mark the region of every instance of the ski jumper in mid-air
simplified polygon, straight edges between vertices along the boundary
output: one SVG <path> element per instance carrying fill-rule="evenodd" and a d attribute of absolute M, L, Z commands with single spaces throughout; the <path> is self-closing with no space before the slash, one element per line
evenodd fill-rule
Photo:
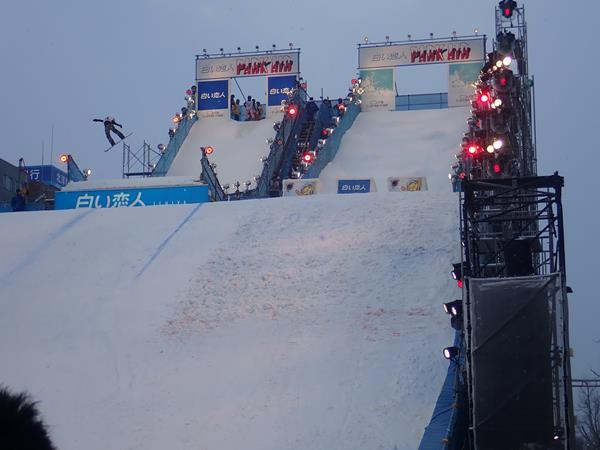
<path fill-rule="evenodd" d="M 116 125 L 121 128 L 123 126 L 115 121 L 114 117 L 107 116 L 103 119 L 93 119 L 94 122 L 103 122 L 105 130 L 105 134 L 111 146 L 115 146 L 115 142 L 113 138 L 110 133 L 112 132 L 116 134 L 121 140 L 126 139 L 122 132 L 116 129 Z"/>

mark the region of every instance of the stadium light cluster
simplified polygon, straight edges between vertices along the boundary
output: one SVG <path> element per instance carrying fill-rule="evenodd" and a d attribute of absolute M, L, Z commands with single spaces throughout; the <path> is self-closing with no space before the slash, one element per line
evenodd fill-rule
<path fill-rule="evenodd" d="M 471 102 L 471 117 L 467 120 L 468 129 L 464 135 L 461 146 L 461 150 L 456 156 L 459 162 L 452 166 L 453 172 L 449 174 L 449 178 L 453 183 L 465 179 L 499 178 L 518 175 L 518 168 L 515 133 L 518 128 L 518 122 L 515 110 L 519 107 L 518 82 L 512 69 L 520 43 L 512 32 L 502 31 L 497 36 L 495 50 L 490 52 L 475 84 L 475 92 Z M 507 2 L 507 7 L 516 8 L 516 4 Z"/>

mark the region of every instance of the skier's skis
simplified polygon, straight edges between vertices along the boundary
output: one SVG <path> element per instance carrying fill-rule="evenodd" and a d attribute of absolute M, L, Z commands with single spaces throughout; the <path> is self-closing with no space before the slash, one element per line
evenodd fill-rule
<path fill-rule="evenodd" d="M 126 139 L 134 133 L 132 132 L 128 134 L 124 137 L 124 138 L 116 142 L 114 142 L 116 143 L 108 148 L 109 149 L 104 150 L 104 152 L 108 152 L 110 150 L 115 146 Z"/>

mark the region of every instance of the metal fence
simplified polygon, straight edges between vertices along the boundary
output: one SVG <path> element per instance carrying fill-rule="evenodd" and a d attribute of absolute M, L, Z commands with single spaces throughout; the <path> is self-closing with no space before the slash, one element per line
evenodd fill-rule
<path fill-rule="evenodd" d="M 165 151 L 159 160 L 156 167 L 151 176 L 165 176 L 167 173 L 181 146 L 185 140 L 193 124 L 199 119 L 195 116 L 191 119 L 185 116 L 179 123 L 174 135 L 170 140 Z"/>
<path fill-rule="evenodd" d="M 448 93 L 434 93 L 430 94 L 412 94 L 396 96 L 395 103 L 395 107 L 396 111 L 420 110 L 441 109 L 448 108 Z"/>

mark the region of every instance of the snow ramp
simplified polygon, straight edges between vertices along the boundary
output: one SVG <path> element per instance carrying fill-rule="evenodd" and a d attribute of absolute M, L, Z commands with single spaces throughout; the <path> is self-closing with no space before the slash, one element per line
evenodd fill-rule
<path fill-rule="evenodd" d="M 216 163 L 216 170 L 220 183 L 233 185 L 237 180 L 242 184 L 246 181 L 253 181 L 253 177 L 262 174 L 263 164 L 259 158 L 269 155 L 269 146 L 265 140 L 274 137 L 273 122 L 267 119 L 257 121 L 239 122 L 224 118 L 200 119 L 195 122 L 177 154 L 167 174 L 169 176 L 187 176 L 198 177 L 202 171 L 200 162 L 201 154 L 200 147 L 212 146 L 215 152 L 209 156 L 210 163 Z"/>
<path fill-rule="evenodd" d="M 456 162 L 454 154 L 458 151 L 462 136 L 466 128 L 466 121 L 469 116 L 469 109 L 462 107 L 438 110 L 367 112 L 360 113 L 355 120 L 353 125 L 345 134 L 335 157 L 320 173 L 321 191 L 327 193 L 337 193 L 337 179 L 365 179 L 374 178 L 378 191 L 387 191 L 389 177 L 427 177 L 428 190 L 438 192 L 452 190 L 447 176 L 451 165 Z"/>
<path fill-rule="evenodd" d="M 453 334 L 440 303 L 458 295 L 447 269 L 458 258 L 456 195 L 449 192 L 411 192 L 345 196 L 329 195 L 190 205 L 1 214 L 0 219 L 0 309 L 0 350 L 3 360 L 0 382 L 17 391 L 28 390 L 37 401 L 57 447 L 63 450 L 145 449 L 294 450 L 416 449 L 431 416 L 448 366 L 440 351 L 452 342 Z"/>

